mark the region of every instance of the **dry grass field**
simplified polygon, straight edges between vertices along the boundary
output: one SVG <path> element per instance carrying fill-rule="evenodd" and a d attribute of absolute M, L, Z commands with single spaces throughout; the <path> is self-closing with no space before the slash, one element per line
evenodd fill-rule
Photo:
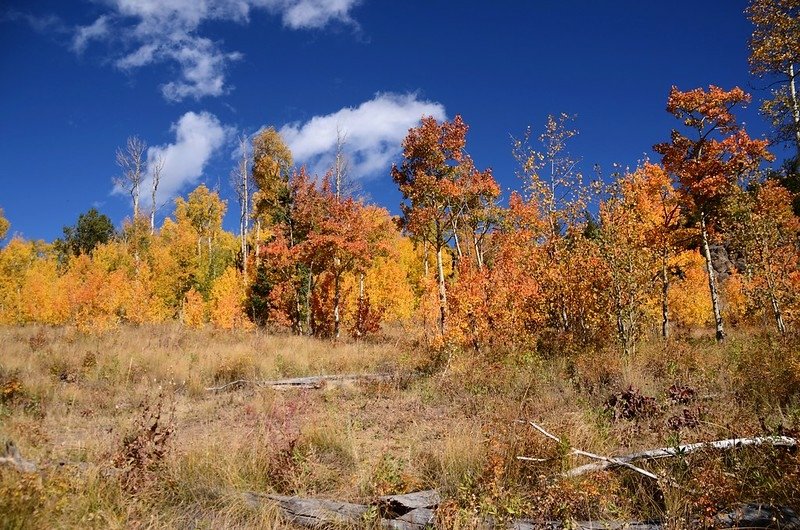
<path fill-rule="evenodd" d="M 650 342 L 626 360 L 614 351 L 588 352 L 579 356 L 545 358 L 523 352 L 495 361 L 467 352 L 431 351 L 402 329 L 373 342 L 336 344 L 297 336 L 186 330 L 178 325 L 126 328 L 98 336 L 80 335 L 67 328 L 15 327 L 0 329 L 0 441 L 14 441 L 24 458 L 39 465 L 36 473 L 23 473 L 10 466 L 0 466 L 0 528 L 288 528 L 275 506 L 249 504 L 241 493 L 251 491 L 363 502 L 379 495 L 437 488 L 444 500 L 437 513 L 442 528 L 475 528 L 488 516 L 498 520 L 520 517 L 568 521 L 575 519 L 639 520 L 658 519 L 675 529 L 711 524 L 713 515 L 744 502 L 763 502 L 800 509 L 800 456 L 797 451 L 764 446 L 723 451 L 708 450 L 640 465 L 664 478 L 658 482 L 626 469 L 607 470 L 571 479 L 558 478 L 562 471 L 589 461 L 570 454 L 571 447 L 614 456 L 642 449 L 746 436 L 800 434 L 800 352 L 796 336 L 782 343 L 769 337 L 734 336 L 721 346 L 704 337 L 663 344 Z M 373 372 L 400 373 L 394 381 L 327 385 L 318 389 L 277 389 L 248 384 L 214 392 L 205 389 L 241 379 L 256 381 L 311 375 Z M 532 420 L 563 440 L 560 444 L 548 439 L 518 419 Z"/>

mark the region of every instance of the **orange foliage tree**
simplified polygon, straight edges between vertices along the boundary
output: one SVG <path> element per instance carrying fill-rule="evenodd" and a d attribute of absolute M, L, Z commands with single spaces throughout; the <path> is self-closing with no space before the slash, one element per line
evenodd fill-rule
<path fill-rule="evenodd" d="M 699 222 L 702 250 L 704 256 L 716 330 L 717 341 L 724 340 L 725 334 L 718 293 L 717 278 L 713 266 L 709 244 L 714 216 L 721 201 L 741 177 L 756 169 L 762 160 L 769 159 L 766 140 L 752 140 L 736 120 L 731 110 L 737 105 L 749 102 L 749 96 L 739 88 L 726 91 L 712 85 L 707 91 L 699 88 L 684 93 L 673 86 L 668 97 L 667 110 L 682 122 L 692 133 L 692 138 L 674 129 L 671 142 L 658 144 L 653 148 L 662 155 L 663 167 L 678 179 L 683 202 Z"/>
<path fill-rule="evenodd" d="M 786 333 L 785 308 L 795 306 L 797 299 L 798 286 L 793 282 L 800 260 L 798 245 L 800 233 L 800 220 L 792 213 L 792 198 L 788 190 L 772 179 L 762 184 L 754 183 L 749 191 L 741 190 L 728 200 L 727 217 L 729 221 L 727 230 L 737 249 L 745 257 L 746 266 L 747 290 L 756 307 L 769 307 L 777 329 L 782 334 Z"/>
<path fill-rule="evenodd" d="M 308 232 L 304 241 L 299 244 L 300 257 L 309 265 L 309 270 L 317 270 L 326 276 L 326 285 L 332 289 L 329 311 L 318 311 L 315 320 L 320 329 L 317 335 L 330 335 L 339 339 L 342 319 L 342 282 L 345 275 L 351 273 L 363 274 L 373 255 L 385 250 L 384 245 L 390 228 L 387 216 L 370 216 L 368 211 L 362 204 L 350 197 L 344 198 L 338 196 L 331 187 L 329 178 L 325 177 L 316 192 L 303 194 L 303 201 L 315 201 L 314 205 L 304 202 L 303 205 L 317 220 Z M 365 313 L 363 287 L 359 299 L 360 314 Z"/>
<path fill-rule="evenodd" d="M 646 162 L 634 171 L 623 175 L 612 187 L 611 196 L 599 207 L 600 221 L 599 239 L 601 252 L 609 268 L 614 309 L 616 316 L 618 336 L 626 352 L 630 352 L 646 321 L 654 315 L 656 306 L 660 305 L 662 338 L 669 335 L 669 291 L 672 279 L 675 274 L 674 259 L 685 239 L 691 236 L 681 226 L 681 212 L 678 195 L 668 175 L 661 166 Z"/>
<path fill-rule="evenodd" d="M 653 213 L 644 189 L 646 172 L 634 172 L 623 175 L 612 187 L 610 197 L 600 205 L 599 214 L 600 227 L 598 237 L 599 249 L 607 267 L 610 280 L 610 288 L 618 339 L 626 355 L 631 354 L 640 335 L 648 304 L 652 299 L 654 283 L 657 277 L 657 257 L 648 247 L 647 235 L 650 222 L 649 215 Z"/>
<path fill-rule="evenodd" d="M 504 214 L 491 238 L 491 258 L 482 269 L 463 263 L 459 266 L 458 280 L 452 287 L 450 304 L 453 324 L 449 333 L 457 340 L 471 347 L 477 352 L 485 349 L 496 354 L 533 345 L 541 328 L 546 324 L 546 304 L 541 287 L 541 275 L 546 252 L 539 244 L 544 230 L 544 223 L 536 205 L 526 202 L 517 194 L 512 194 L 508 210 Z"/>
<path fill-rule="evenodd" d="M 360 334 L 359 319 L 372 321 L 370 328 L 374 330 L 376 310 L 367 306 L 368 298 L 363 285 L 363 277 L 375 257 L 387 253 L 389 236 L 395 231 L 385 210 L 366 206 L 352 198 L 339 196 L 332 190 L 328 176 L 318 183 L 302 169 L 293 174 L 289 181 L 288 207 L 284 219 L 271 225 L 272 237 L 260 246 L 259 255 L 263 261 L 256 273 L 256 282 L 251 289 L 251 301 L 267 305 L 267 320 L 284 325 L 289 325 L 298 333 L 305 331 L 314 335 L 340 337 L 342 324 L 346 318 L 344 314 L 346 277 L 356 275 L 360 278 L 358 305 L 355 309 L 354 334 Z"/>
<path fill-rule="evenodd" d="M 582 325 L 577 322 L 577 316 L 570 313 L 567 307 L 567 300 L 575 295 L 571 281 L 581 279 L 571 275 L 569 262 L 574 259 L 568 255 L 575 248 L 569 243 L 581 234 L 581 225 L 587 210 L 590 192 L 579 169 L 579 160 L 569 153 L 568 142 L 578 134 L 576 129 L 571 128 L 572 116 L 561 114 L 557 117 L 552 115 L 548 117 L 543 133 L 538 137 L 538 145 L 533 145 L 532 131 L 528 128 L 522 140 L 514 140 L 513 153 L 520 167 L 519 174 L 523 182 L 523 196 L 540 213 L 545 229 L 541 236 L 540 242 L 546 250 L 548 265 L 542 277 L 543 287 L 549 298 L 548 307 L 549 317 L 555 329 L 564 332 L 576 331 Z M 565 237 L 570 229 L 570 238 Z"/>
<path fill-rule="evenodd" d="M 681 249 L 693 235 L 691 230 L 686 230 L 683 226 L 683 219 L 680 204 L 680 197 L 671 179 L 662 166 L 646 162 L 635 172 L 640 175 L 633 181 L 639 185 L 627 191 L 633 195 L 636 207 L 641 212 L 646 247 L 656 257 L 659 267 L 661 318 L 661 336 L 665 339 L 669 337 L 670 324 L 669 295 L 672 279 L 675 275 L 675 269 L 672 263 Z"/>
<path fill-rule="evenodd" d="M 458 228 L 466 208 L 479 209 L 498 195 L 499 190 L 491 177 L 491 171 L 479 172 L 464 151 L 468 127 L 459 115 L 450 122 L 439 122 L 431 117 L 422 118 L 420 126 L 410 129 L 403 143 L 403 160 L 400 166 L 394 165 L 392 169 L 392 177 L 403 195 L 401 226 L 416 239 L 430 244 L 436 256 L 439 302 L 439 332 L 444 335 L 447 310 L 447 292 L 443 253 L 448 250 L 448 244 L 457 238 Z M 461 245 L 458 241 L 456 252 L 461 255 Z M 476 258 L 482 255 L 479 244 Z M 479 215 L 473 222 L 481 223 Z"/>
<path fill-rule="evenodd" d="M 796 148 L 795 164 L 800 164 L 800 98 L 797 85 L 797 76 L 800 71 L 800 0 L 752 0 L 747 10 L 748 17 L 755 27 L 749 43 L 750 51 L 749 61 L 752 74 L 760 77 L 777 78 L 779 86 L 772 91 L 772 98 L 764 101 L 761 108 L 762 112 L 771 119 L 776 129 L 778 141 L 789 141 L 794 143 Z"/>

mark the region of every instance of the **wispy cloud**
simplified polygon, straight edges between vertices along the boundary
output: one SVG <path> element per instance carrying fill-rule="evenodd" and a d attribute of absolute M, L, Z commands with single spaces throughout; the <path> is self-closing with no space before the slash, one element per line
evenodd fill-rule
<path fill-rule="evenodd" d="M 432 116 L 439 120 L 446 119 L 445 107 L 437 102 L 420 100 L 416 94 L 400 94 L 385 93 L 380 94 L 354 108 L 343 108 L 331 114 L 314 117 L 304 123 L 291 123 L 282 127 L 280 133 L 290 148 L 297 163 L 306 164 L 310 171 L 319 174 L 326 172 L 332 165 L 336 149 L 337 133 L 345 137 L 344 150 L 349 159 L 349 170 L 352 178 L 363 179 L 386 173 L 391 163 L 401 152 L 401 143 L 410 128 L 416 125 L 423 116 Z"/>
<path fill-rule="evenodd" d="M 148 65 L 154 61 L 159 48 L 158 44 L 146 44 L 141 46 L 134 51 L 117 60 L 114 64 L 121 69 L 131 69 Z"/>
<path fill-rule="evenodd" d="M 335 22 L 355 25 L 350 13 L 359 0 L 105 0 L 110 9 L 90 24 L 76 28 L 72 40 L 72 48 L 79 53 L 83 52 L 92 41 L 113 39 L 128 50 L 115 58 L 114 63 L 118 68 L 129 71 L 156 63 L 173 63 L 178 65 L 181 77 L 161 85 L 161 91 L 165 98 L 172 101 L 223 95 L 229 88 L 225 81 L 226 70 L 230 62 L 241 58 L 241 53 L 225 51 L 220 43 L 203 36 L 201 32 L 202 23 L 212 21 L 226 21 L 248 24 L 251 11 L 261 9 L 281 18 L 286 27 L 294 29 L 318 29 Z"/>
<path fill-rule="evenodd" d="M 288 27 L 296 29 L 321 28 L 333 21 L 355 24 L 350 15 L 351 8 L 358 2 L 353 0 L 263 0 L 253 2 L 257 5 L 263 5 L 273 12 L 279 13 L 282 17 L 283 23 Z"/>
<path fill-rule="evenodd" d="M 79 27 L 75 33 L 72 42 L 72 48 L 77 53 L 82 53 L 91 40 L 99 40 L 107 37 L 110 30 L 109 18 L 106 16 L 101 16 L 93 23 L 87 26 Z"/>
<path fill-rule="evenodd" d="M 156 160 L 163 160 L 163 165 L 156 200 L 158 206 L 181 193 L 185 188 L 196 183 L 202 176 L 208 162 L 233 134 L 233 129 L 225 126 L 213 114 L 206 112 L 186 112 L 171 128 L 175 135 L 175 140 L 167 144 L 149 147 L 147 153 L 148 167 L 152 168 Z M 146 207 L 151 206 L 152 175 L 147 175 L 140 188 L 142 205 Z M 125 193 L 118 187 L 112 193 L 119 194 Z"/>
<path fill-rule="evenodd" d="M 165 47 L 163 56 L 172 60 L 180 65 L 182 73 L 182 80 L 169 82 L 162 86 L 162 93 L 167 100 L 178 101 L 188 97 L 196 99 L 206 96 L 220 96 L 226 92 L 224 73 L 227 62 L 240 59 L 242 55 L 236 52 L 228 53 L 221 52 L 211 40 L 199 37 L 192 37 L 174 47 Z"/>
<path fill-rule="evenodd" d="M 38 33 L 43 33 L 52 32 L 61 33 L 67 31 L 66 27 L 61 19 L 55 15 L 51 14 L 36 14 L 28 12 L 24 12 L 13 9 L 8 9 L 0 14 L 0 21 L 16 22 L 25 24 Z"/>

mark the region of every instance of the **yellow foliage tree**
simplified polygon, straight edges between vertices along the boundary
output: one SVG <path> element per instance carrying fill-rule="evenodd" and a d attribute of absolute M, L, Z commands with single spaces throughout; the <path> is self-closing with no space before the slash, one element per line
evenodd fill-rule
<path fill-rule="evenodd" d="M 669 302 L 674 322 L 683 328 L 695 328 L 704 327 L 712 323 L 710 317 L 712 307 L 710 299 L 702 295 L 707 287 L 707 277 L 704 258 L 695 250 L 681 252 L 670 264 L 681 271 L 679 279 L 675 282 L 669 293 Z"/>
<path fill-rule="evenodd" d="M 154 281 L 154 276 L 148 263 L 144 262 L 138 265 L 130 273 L 128 277 L 128 287 L 122 308 L 125 321 L 134 324 L 138 324 L 162 322 L 170 318 L 172 312 L 169 308 L 153 289 Z"/>
<path fill-rule="evenodd" d="M 0 207 L 0 240 L 4 239 L 10 227 L 10 222 L 5 218 L 3 209 Z"/>
<path fill-rule="evenodd" d="M 51 325 L 61 325 L 68 321 L 70 314 L 69 304 L 67 295 L 68 289 L 58 271 L 58 265 L 56 260 L 50 257 L 34 260 L 25 274 L 21 291 L 24 295 L 21 301 L 23 318 L 27 322 L 33 322 Z"/>
<path fill-rule="evenodd" d="M 100 333 L 114 328 L 121 323 L 128 283 L 125 271 L 121 269 L 109 270 L 108 263 L 102 259 L 95 260 L 86 255 L 80 255 L 71 260 L 67 271 L 64 276 L 64 284 L 67 290 L 70 310 L 70 319 L 80 331 L 90 333 Z M 109 257 L 113 254 L 109 252 L 105 257 Z"/>
<path fill-rule="evenodd" d="M 247 297 L 246 289 L 242 275 L 235 267 L 228 267 L 214 282 L 211 292 L 210 311 L 210 320 L 215 327 L 222 329 L 252 329 L 254 325 L 247 316 L 244 305 Z"/>
<path fill-rule="evenodd" d="M 745 279 L 735 269 L 722 283 L 722 305 L 723 317 L 734 325 L 739 325 L 743 323 L 748 315 L 748 304 L 747 287 Z"/>
<path fill-rule="evenodd" d="M 412 268 L 418 266 L 419 260 L 414 250 L 414 246 L 410 239 L 396 232 L 389 246 L 389 255 L 375 257 L 365 274 L 366 282 L 366 291 L 371 303 L 383 310 L 383 320 L 387 322 L 395 322 L 412 317 L 415 305 L 415 298 L 410 276 Z M 359 292 L 355 288 L 354 293 Z"/>
<path fill-rule="evenodd" d="M 187 291 L 193 287 L 195 283 L 194 279 L 199 275 L 198 269 L 199 263 L 197 259 L 197 235 L 188 222 L 177 223 L 168 217 L 164 222 L 159 234 L 156 235 L 150 248 L 150 264 L 153 275 L 153 290 L 166 306 L 171 308 L 174 314 L 178 313 Z"/>
<path fill-rule="evenodd" d="M 183 309 L 181 313 L 183 325 L 195 329 L 203 327 L 206 321 L 206 305 L 201 294 L 196 289 L 192 288 L 184 294 Z"/>
<path fill-rule="evenodd" d="M 218 193 L 201 184 L 188 195 L 188 201 L 181 198 L 176 199 L 175 217 L 177 226 L 183 240 L 190 233 L 195 244 L 196 255 L 190 268 L 193 274 L 192 280 L 195 287 L 207 297 L 214 281 L 233 260 L 239 246 L 239 241 L 232 233 L 222 230 L 222 220 L 226 211 L 226 202 L 219 198 Z"/>
<path fill-rule="evenodd" d="M 0 324 L 15 324 L 24 322 L 23 300 L 24 298 L 23 287 L 26 274 L 37 258 L 37 252 L 34 244 L 15 237 L 9 243 L 0 253 Z"/>

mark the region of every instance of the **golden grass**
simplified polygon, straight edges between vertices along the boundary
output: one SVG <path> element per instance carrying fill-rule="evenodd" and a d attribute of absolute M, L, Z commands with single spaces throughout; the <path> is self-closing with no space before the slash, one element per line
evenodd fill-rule
<path fill-rule="evenodd" d="M 778 432 L 797 435 L 800 428 L 800 352 L 793 343 L 740 334 L 721 347 L 706 339 L 645 343 L 627 360 L 611 349 L 549 359 L 526 353 L 491 362 L 470 352 L 454 352 L 446 369 L 408 381 L 281 391 L 250 386 L 224 393 L 208 393 L 204 388 L 238 379 L 273 379 L 306 375 L 415 369 L 436 356 L 400 337 L 380 343 L 333 343 L 296 336 L 189 330 L 173 325 L 126 328 L 100 336 L 85 336 L 64 328 L 0 328 L 0 386 L 0 440 L 13 439 L 27 458 L 45 465 L 46 472 L 26 477 L 9 468 L 0 468 L 0 528 L 79 527 L 184 527 L 285 528 L 275 507 L 249 505 L 242 491 L 319 496 L 359 502 L 380 495 L 436 487 L 447 501 L 440 512 L 442 527 L 471 527 L 479 517 L 606 518 L 666 518 L 675 529 L 703 514 L 745 501 L 774 502 L 800 508 L 800 459 L 795 451 L 708 452 L 649 467 L 672 478 L 680 487 L 662 488 L 628 471 L 609 471 L 570 481 L 552 479 L 561 471 L 586 462 L 568 454 L 570 445 L 606 455 L 678 443 Z M 144 471 L 135 489 L 125 484 L 116 468 L 123 441 L 131 436 L 145 404 L 163 403 L 162 428 L 171 429 L 164 457 Z M 609 398 L 630 389 L 656 403 L 653 411 L 618 419 L 605 405 Z M 673 384 L 691 388 L 697 397 L 688 403 L 671 402 L 668 390 Z M 517 419 L 534 420 L 565 440 L 561 445 L 545 438 Z M 518 455 L 540 458 L 541 462 L 519 462 Z"/>

